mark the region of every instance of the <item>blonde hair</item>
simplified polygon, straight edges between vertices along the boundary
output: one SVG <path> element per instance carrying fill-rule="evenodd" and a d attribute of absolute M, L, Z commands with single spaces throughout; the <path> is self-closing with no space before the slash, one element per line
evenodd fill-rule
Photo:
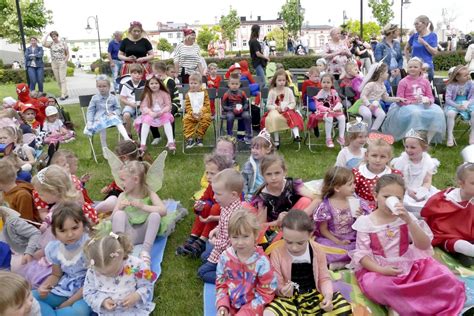
<path fill-rule="evenodd" d="M 4 158 L 0 160 L 0 174 L 2 175 L 0 178 L 0 183 L 3 184 L 11 184 L 15 182 L 17 175 L 17 171 L 14 164 L 10 161 Z"/>
<path fill-rule="evenodd" d="M 239 172 L 234 169 L 229 168 L 221 171 L 215 175 L 212 182 L 213 184 L 220 183 L 223 185 L 224 189 L 230 192 L 236 192 L 240 194 L 242 193 L 244 184 L 244 180 L 242 176 Z"/>
<path fill-rule="evenodd" d="M 69 174 L 61 167 L 57 165 L 53 165 L 41 170 L 37 175 L 33 177 L 32 182 L 33 186 L 38 193 L 42 192 L 46 192 L 55 195 L 59 197 L 61 201 L 68 201 L 75 202 L 79 198 L 79 194 L 73 185 L 72 181 Z"/>
<path fill-rule="evenodd" d="M 111 85 L 110 80 L 110 79 L 107 75 L 101 74 L 96 77 L 96 84 L 98 84 L 100 82 L 106 82 L 110 88 Z"/>
<path fill-rule="evenodd" d="M 313 66 L 309 68 L 308 73 L 310 76 L 316 74 L 319 76 L 320 75 L 320 71 L 319 70 L 316 66 Z"/>
<path fill-rule="evenodd" d="M 426 15 L 420 15 L 414 20 L 417 21 L 418 21 L 424 24 L 429 28 L 430 32 L 433 32 L 434 28 L 433 24 L 430 20 Z"/>
<path fill-rule="evenodd" d="M 107 267 L 113 261 L 126 259 L 133 250 L 133 245 L 127 236 L 123 234 L 115 235 L 111 234 L 103 237 L 91 239 L 91 240 L 84 248 L 84 252 L 91 266 L 101 269 Z"/>
<path fill-rule="evenodd" d="M 321 194 L 323 198 L 328 198 L 335 194 L 335 188 L 342 186 L 354 179 L 353 173 L 350 169 L 342 167 L 337 167 L 337 166 L 329 169 L 326 173 L 324 178 L 322 187 Z"/>
<path fill-rule="evenodd" d="M 390 158 L 394 157 L 393 156 L 393 146 L 385 141 L 385 140 L 379 138 L 377 139 L 369 140 L 368 143 L 367 150 L 366 154 L 369 154 L 371 151 L 377 149 L 375 148 L 380 148 L 385 147 L 388 151 Z"/>
<path fill-rule="evenodd" d="M 247 233 L 252 233 L 256 239 L 258 235 L 260 228 L 257 218 L 251 211 L 243 208 L 241 208 L 233 212 L 230 218 L 228 226 L 228 230 L 229 236 L 236 236 L 243 235 Z"/>
<path fill-rule="evenodd" d="M 189 76 L 189 81 L 193 80 L 199 82 L 197 83 L 202 84 L 202 76 L 198 73 L 194 73 Z"/>
<path fill-rule="evenodd" d="M 77 158 L 70 150 L 60 149 L 57 151 L 56 151 L 51 159 L 50 165 L 59 165 L 60 167 L 60 163 L 61 159 L 65 159 L 64 160 L 68 165 L 70 160 L 70 159 L 74 158 L 77 159 Z"/>
<path fill-rule="evenodd" d="M 137 63 L 132 63 L 128 68 L 128 70 L 129 74 L 133 74 L 131 73 L 136 72 L 140 74 L 143 74 L 144 70 L 142 65 Z"/>
<path fill-rule="evenodd" d="M 456 173 L 456 177 L 458 181 L 465 181 L 467 177 L 467 173 L 470 172 L 474 172 L 474 163 L 464 163 L 457 168 Z"/>
<path fill-rule="evenodd" d="M 14 308 L 22 306 L 30 294 L 31 290 L 30 285 L 26 279 L 20 275 L 9 271 L 0 270 L 0 314 L 3 315 L 8 308 Z"/>
<path fill-rule="evenodd" d="M 360 135 L 364 135 L 367 136 L 368 134 L 368 132 L 366 131 L 363 131 L 359 132 L 347 132 L 345 136 L 346 138 L 346 143 L 348 146 L 351 142 L 356 140 Z"/>
<path fill-rule="evenodd" d="M 148 196 L 149 192 L 149 188 L 146 182 L 146 175 L 150 166 L 151 165 L 147 162 L 143 161 L 128 161 L 122 166 L 121 170 L 126 172 L 131 176 L 136 176 L 138 179 L 139 192 L 143 195 Z"/>
<path fill-rule="evenodd" d="M 21 131 L 21 130 L 12 126 L 5 126 L 0 128 L 0 133 L 4 133 L 10 137 L 14 139 L 15 144 L 21 144 L 23 143 L 22 139 L 23 135 Z"/>
<path fill-rule="evenodd" d="M 456 83 L 457 83 L 457 79 L 456 78 L 458 75 L 462 70 L 466 70 L 469 71 L 469 68 L 465 65 L 459 65 L 455 67 L 449 75 L 449 77 L 447 82 L 447 84 Z"/>
<path fill-rule="evenodd" d="M 217 154 L 213 153 L 215 154 L 208 154 L 204 156 L 204 164 L 206 165 L 212 163 L 216 165 L 218 170 L 221 171 L 225 169 L 230 168 L 232 167 L 233 163 L 229 157 L 222 155 Z"/>

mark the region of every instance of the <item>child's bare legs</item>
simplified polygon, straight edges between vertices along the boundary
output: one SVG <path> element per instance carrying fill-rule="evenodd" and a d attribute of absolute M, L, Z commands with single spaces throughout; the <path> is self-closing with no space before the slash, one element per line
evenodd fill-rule
<path fill-rule="evenodd" d="M 143 148 L 146 146 L 146 143 L 148 135 L 150 131 L 150 125 L 145 123 L 143 123 L 141 127 L 140 142 L 140 147 Z"/>
<path fill-rule="evenodd" d="M 110 196 L 105 199 L 106 200 L 99 202 L 95 207 L 95 211 L 96 209 L 97 213 L 104 213 L 113 211 L 116 205 L 117 201 L 117 196 Z"/>

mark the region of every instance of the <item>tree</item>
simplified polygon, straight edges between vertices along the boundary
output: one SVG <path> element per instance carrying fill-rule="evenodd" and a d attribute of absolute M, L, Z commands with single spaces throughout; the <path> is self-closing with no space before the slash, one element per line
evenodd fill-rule
<path fill-rule="evenodd" d="M 43 30 L 48 24 L 52 23 L 52 11 L 45 8 L 43 0 L 20 0 L 20 5 L 25 36 L 28 38 L 32 36 L 41 36 Z M 0 37 L 6 39 L 12 43 L 21 43 L 21 38 L 18 25 L 18 19 L 15 0 L 0 0 Z"/>
<path fill-rule="evenodd" d="M 285 23 L 287 31 L 296 37 L 301 28 L 302 24 L 304 20 L 304 9 L 302 9 L 300 5 L 299 0 L 288 0 L 281 8 L 281 12 L 280 14 Z"/>
<path fill-rule="evenodd" d="M 273 29 L 268 33 L 266 35 L 267 39 L 269 38 L 273 38 L 276 42 L 276 49 L 279 51 L 285 50 L 286 46 L 287 35 L 285 31 L 278 27 Z"/>
<path fill-rule="evenodd" d="M 392 9 L 391 8 L 393 4 L 393 0 L 392 1 L 386 0 L 369 0 L 368 3 L 369 6 L 372 10 L 372 14 L 378 22 L 379 24 L 382 28 L 391 21 L 394 17 L 394 13 Z"/>
<path fill-rule="evenodd" d="M 171 53 L 174 49 L 172 45 L 170 44 L 166 38 L 160 38 L 158 43 L 157 46 L 157 50 L 160 51 L 167 52 Z"/>
<path fill-rule="evenodd" d="M 381 28 L 376 22 L 368 22 L 363 24 L 363 40 L 365 41 L 369 41 L 372 36 L 380 34 Z M 360 34 L 360 21 L 358 20 L 347 20 L 345 30 L 349 32 L 350 33 Z"/>
<path fill-rule="evenodd" d="M 220 27 L 222 31 L 222 38 L 228 40 L 231 44 L 234 42 L 235 38 L 235 32 L 237 28 L 239 28 L 240 24 L 240 20 L 235 9 L 230 8 L 229 13 L 225 16 L 221 16 L 221 18 L 219 22 Z"/>
<path fill-rule="evenodd" d="M 207 48 L 210 41 L 213 41 L 218 39 L 219 38 L 218 33 L 220 31 L 220 27 L 218 26 L 208 27 L 210 26 L 202 26 L 198 33 L 197 39 L 197 42 L 201 49 L 207 51 Z"/>

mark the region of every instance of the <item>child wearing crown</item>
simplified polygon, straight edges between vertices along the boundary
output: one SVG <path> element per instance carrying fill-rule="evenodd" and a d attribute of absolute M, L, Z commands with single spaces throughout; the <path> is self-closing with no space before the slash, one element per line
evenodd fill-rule
<path fill-rule="evenodd" d="M 425 131 L 409 130 L 404 139 L 404 143 L 405 151 L 398 157 L 392 160 L 391 165 L 403 173 L 406 189 L 403 203 L 406 209 L 411 212 L 420 219 L 420 212 L 426 202 L 432 195 L 436 194 L 439 190 L 432 186 L 432 177 L 436 172 L 439 165 L 439 161 L 433 158 L 427 153 L 428 145 L 427 135 Z"/>
<path fill-rule="evenodd" d="M 363 160 L 366 152 L 365 144 L 366 145 L 368 133 L 368 127 L 367 123 L 363 122 L 359 116 L 355 121 L 352 121 L 347 124 L 346 146 L 341 149 L 337 157 L 335 166 L 344 167 L 351 169 L 358 167 Z"/>

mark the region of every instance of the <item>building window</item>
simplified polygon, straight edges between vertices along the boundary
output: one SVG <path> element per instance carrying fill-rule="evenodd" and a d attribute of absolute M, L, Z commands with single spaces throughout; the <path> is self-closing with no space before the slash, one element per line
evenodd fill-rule
<path fill-rule="evenodd" d="M 178 36 L 176 36 L 178 39 L 182 37 L 183 33 L 182 35 L 182 32 L 177 32 L 176 35 Z"/>
<path fill-rule="evenodd" d="M 233 47 L 237 47 L 237 42 L 233 42 L 232 45 Z"/>
<path fill-rule="evenodd" d="M 96 58 L 94 57 L 97 57 L 97 55 L 98 54 L 94 53 L 93 52 L 92 57 Z"/>
<path fill-rule="evenodd" d="M 325 38 L 323 37 L 319 37 L 319 41 L 320 45 L 318 46 L 324 46 L 325 42 Z"/>
<path fill-rule="evenodd" d="M 168 38 L 171 38 L 169 39 L 173 38 L 173 33 L 168 33 Z"/>
<path fill-rule="evenodd" d="M 83 58 L 83 56 L 81 55 L 79 55 L 79 58 Z"/>
<path fill-rule="evenodd" d="M 272 31 L 272 27 L 271 26 L 267 26 L 267 32 L 271 32 Z"/>
<path fill-rule="evenodd" d="M 247 46 L 247 40 L 243 40 L 242 43 L 243 46 Z"/>
<path fill-rule="evenodd" d="M 75 55 L 71 55 L 71 58 L 75 59 L 77 57 Z"/>

